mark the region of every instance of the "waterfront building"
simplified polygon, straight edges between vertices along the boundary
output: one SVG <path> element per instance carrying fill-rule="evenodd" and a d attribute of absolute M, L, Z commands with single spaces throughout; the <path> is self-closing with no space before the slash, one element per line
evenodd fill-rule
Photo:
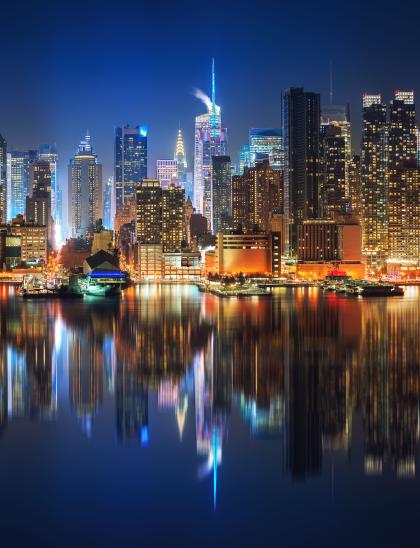
<path fill-rule="evenodd" d="M 162 214 L 162 219 L 161 223 L 162 229 L 162 240 L 163 252 L 169 252 L 180 251 L 186 239 L 185 230 L 185 192 L 183 188 L 176 185 L 172 184 L 162 191 L 162 204 L 161 208 Z"/>
<path fill-rule="evenodd" d="M 232 217 L 232 188 L 231 161 L 229 156 L 213 156 L 212 161 L 212 221 L 213 231 L 215 234 L 224 229 L 231 227 Z"/>
<path fill-rule="evenodd" d="M 404 92 L 397 90 L 394 98 L 390 103 L 388 132 L 387 139 L 388 197 L 387 211 L 388 245 L 388 257 L 392 260 L 400 258 L 406 259 L 418 256 L 419 245 L 415 243 L 420 231 L 420 219 L 417 214 L 419 193 L 417 189 L 420 179 L 417 163 L 416 117 L 414 99 L 414 92 Z"/>
<path fill-rule="evenodd" d="M 221 114 L 221 109 L 216 103 L 216 93 L 215 80 L 214 61 L 213 59 L 212 72 L 212 98 L 204 97 L 203 100 L 207 107 L 207 113 L 196 117 L 195 124 L 194 170 L 194 206 L 197 212 L 202 213 L 207 219 L 210 231 L 212 227 L 212 199 L 211 184 L 212 156 L 225 156 L 227 153 L 227 132 L 226 128 L 222 127 Z"/>
<path fill-rule="evenodd" d="M 7 143 L 1 134 L 0 137 L 0 222 L 5 223 L 8 217 L 7 206 L 8 202 L 7 189 Z"/>
<path fill-rule="evenodd" d="M 135 199 L 137 186 L 145 178 L 147 178 L 148 140 L 148 131 L 145 126 L 141 126 L 132 127 L 127 125 L 123 127 L 116 127 L 115 132 L 115 171 L 114 175 L 116 196 L 116 208 L 132 199 Z"/>
<path fill-rule="evenodd" d="M 159 179 L 145 179 L 138 185 L 136 193 L 136 231 L 137 239 L 140 244 L 161 244 L 162 240 L 162 190 Z"/>
<path fill-rule="evenodd" d="M 269 160 L 270 166 L 273 169 L 284 169 L 284 152 L 282 130 L 274 128 L 253 128 L 249 130 L 249 162 L 251 167 L 265 160 Z"/>
<path fill-rule="evenodd" d="M 365 265 L 362 259 L 362 234 L 361 227 L 357 219 L 351 216 L 343 216 L 336 219 L 314 219 L 304 221 L 298 225 L 298 254 L 297 275 L 303 278 L 324 279 L 330 270 L 337 268 L 358 279 L 363 278 L 365 274 Z"/>
<path fill-rule="evenodd" d="M 387 134 L 386 105 L 381 103 L 381 95 L 365 95 L 363 97 L 363 125 L 361 163 L 361 216 L 363 240 L 362 251 L 372 265 L 382 265 L 385 259 L 388 249 L 387 196 L 388 195 L 387 182 L 386 140 Z"/>
<path fill-rule="evenodd" d="M 10 190 L 10 199 L 9 197 L 10 208 L 8 212 L 8 216 L 9 220 L 18 215 L 25 213 L 26 203 L 26 196 L 28 195 L 29 187 L 29 151 L 13 151 L 7 154 L 8 170 L 8 187 Z"/>
<path fill-rule="evenodd" d="M 157 160 L 156 173 L 156 178 L 159 179 L 162 189 L 168 188 L 171 184 L 179 182 L 178 165 L 178 160 Z"/>
<path fill-rule="evenodd" d="M 36 226 L 29 224 L 25 224 L 20 227 L 21 247 L 21 261 L 28 263 L 37 263 L 42 262 L 46 265 L 48 256 L 48 234 L 46 226 Z"/>
<path fill-rule="evenodd" d="M 304 220 L 319 217 L 319 196 L 321 176 L 320 161 L 320 95 L 316 93 L 306 92 L 301 88 L 290 88 L 283 93 L 282 104 L 282 130 L 284 142 L 285 162 L 284 196 L 286 225 L 290 223 L 290 241 L 286 239 L 286 245 L 290 244 L 289 251 L 293 256 L 297 250 L 297 225 Z"/>
<path fill-rule="evenodd" d="M 216 247 L 214 251 L 207 251 L 205 257 L 205 269 L 207 273 L 211 273 L 229 275 L 237 275 L 241 273 L 247 275 L 251 275 L 255 274 L 266 275 L 274 274 L 279 275 L 280 271 L 280 248 L 277 234 L 273 234 L 264 232 L 245 233 L 240 231 L 229 230 L 220 232 L 216 238 Z"/>
<path fill-rule="evenodd" d="M 102 166 L 98 161 L 97 156 L 92 147 L 90 136 L 88 135 L 80 143 L 77 151 L 74 157 L 70 161 L 68 169 L 68 216 L 69 232 L 72 237 L 86 237 L 93 229 L 97 220 L 102 219 L 102 204 L 103 200 L 102 177 Z"/>

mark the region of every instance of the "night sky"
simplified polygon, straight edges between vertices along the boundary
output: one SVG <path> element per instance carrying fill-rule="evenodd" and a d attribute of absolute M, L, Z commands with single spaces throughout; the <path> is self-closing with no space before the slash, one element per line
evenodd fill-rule
<path fill-rule="evenodd" d="M 172 157 L 179 121 L 184 132 L 189 160 L 191 165 L 194 116 L 205 111 L 203 105 L 190 94 L 193 87 L 200 87 L 209 93 L 211 56 L 216 58 L 217 80 L 217 100 L 222 108 L 223 121 L 230 131 L 230 152 L 234 161 L 250 127 L 279 126 L 281 89 L 291 86 L 304 86 L 307 90 L 321 92 L 324 103 L 328 101 L 330 59 L 333 63 L 335 103 L 351 102 L 354 149 L 359 147 L 361 92 L 382 92 L 388 101 L 394 88 L 420 88 L 418 27 L 420 7 L 413 2 L 398 2 L 389 7 L 383 2 L 306 2 L 213 0 L 209 2 L 179 0 L 175 2 L 149 1 L 47 0 L 41 3 L 37 1 L 1 2 L 2 32 L 0 130 L 12 148 L 33 148 L 44 142 L 56 142 L 60 156 L 60 175 L 65 186 L 67 179 L 66 165 L 88 127 L 94 146 L 104 167 L 104 178 L 112 174 L 113 154 L 113 126 L 126 123 L 149 125 L 149 176 L 154 176 L 156 158 Z"/>

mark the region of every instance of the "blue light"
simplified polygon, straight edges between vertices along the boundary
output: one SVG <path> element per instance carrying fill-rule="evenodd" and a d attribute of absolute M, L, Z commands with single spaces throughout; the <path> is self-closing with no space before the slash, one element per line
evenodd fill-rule
<path fill-rule="evenodd" d="M 139 134 L 143 137 L 147 137 L 148 133 L 148 127 L 145 125 L 144 125 L 139 128 Z"/>
<path fill-rule="evenodd" d="M 90 278 L 121 278 L 125 279 L 127 276 L 126 274 L 120 271 L 95 271 L 89 274 Z"/>
<path fill-rule="evenodd" d="M 140 435 L 140 440 L 141 444 L 143 447 L 147 447 L 149 444 L 149 433 L 148 426 L 144 426 L 141 428 Z"/>

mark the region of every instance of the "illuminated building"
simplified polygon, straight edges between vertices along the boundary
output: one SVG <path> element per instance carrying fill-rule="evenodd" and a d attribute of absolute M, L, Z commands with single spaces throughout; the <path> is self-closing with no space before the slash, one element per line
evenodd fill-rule
<path fill-rule="evenodd" d="M 319 198 L 321 171 L 320 166 L 320 95 L 312 92 L 306 92 L 301 88 L 290 88 L 283 93 L 282 110 L 282 116 L 285 157 L 284 197 L 286 225 L 290 223 L 291 230 L 290 239 L 285 241 L 290 245 L 289 252 L 296 255 L 297 245 L 297 224 L 306 219 L 317 218 L 319 214 Z"/>
<path fill-rule="evenodd" d="M 346 152 L 346 141 L 339 126 L 332 124 L 322 124 L 321 129 L 322 167 L 322 185 L 320 191 L 322 216 L 326 218 L 333 218 L 338 214 L 344 214 L 348 209 L 348 165 Z"/>
<path fill-rule="evenodd" d="M 44 144 L 40 146 L 38 158 L 41 160 L 47 161 L 49 164 L 51 176 L 51 215 L 55 223 L 62 226 L 62 192 L 58 182 L 57 164 L 58 158 L 57 150 L 55 145 Z"/>
<path fill-rule="evenodd" d="M 362 240 L 361 227 L 357 220 L 349 216 L 344 216 L 338 220 L 321 219 L 304 221 L 298 225 L 298 255 L 297 276 L 304 278 L 324 279 L 329 271 L 338 268 L 354 278 L 363 278 L 365 274 L 365 266 L 362 260 Z"/>
<path fill-rule="evenodd" d="M 29 196 L 26 197 L 26 221 L 35 225 L 47 227 L 49 244 L 51 247 L 53 240 L 53 221 L 51 215 L 51 173 L 50 164 L 48 160 L 35 159 L 30 162 L 29 167 Z"/>
<path fill-rule="evenodd" d="M 159 179 L 162 189 L 168 188 L 171 184 L 178 183 L 178 160 L 157 160 L 156 172 L 157 174 L 156 178 Z"/>
<path fill-rule="evenodd" d="M 363 97 L 363 126 L 361 160 L 361 217 L 363 240 L 362 248 L 364 254 L 373 265 L 382 264 L 386 257 L 388 246 L 387 205 L 387 176 L 386 153 L 386 135 L 387 131 L 386 110 L 386 105 L 381 103 L 381 95 L 365 95 Z"/>
<path fill-rule="evenodd" d="M 271 274 L 273 269 L 271 236 L 265 232 L 247 233 L 242 233 L 238 231 L 225 231 L 218 234 L 216 240 L 216 247 L 215 251 L 207 251 L 205 261 L 206 271 L 221 274 L 237 274 L 241 273 L 248 274 Z"/>
<path fill-rule="evenodd" d="M 265 160 L 269 160 L 270 166 L 273 169 L 284 169 L 284 157 L 283 138 L 281 129 L 269 128 L 252 128 L 249 132 L 249 167 L 252 167 Z"/>
<path fill-rule="evenodd" d="M 204 215 L 207 219 L 209 227 L 211 230 L 212 217 L 211 174 L 213 156 L 224 156 L 227 152 L 227 129 L 222 127 L 221 116 L 221 109 L 216 103 L 215 72 L 213 59 L 212 72 L 212 95 L 211 99 L 201 92 L 197 92 L 196 96 L 203 101 L 207 108 L 207 113 L 196 117 L 195 124 L 194 170 L 194 206 L 196 211 Z"/>
<path fill-rule="evenodd" d="M 183 188 L 172 184 L 167 188 L 162 190 L 162 219 L 161 223 L 162 229 L 162 243 L 164 252 L 175 251 L 180 251 L 185 240 L 185 192 Z"/>
<path fill-rule="evenodd" d="M 232 224 L 235 229 L 253 230 L 257 228 L 262 231 L 266 231 L 270 229 L 271 217 L 274 212 L 283 213 L 284 209 L 284 200 L 283 171 L 277 170 L 273 170 L 270 166 L 268 160 L 261 163 L 257 163 L 255 167 L 245 169 L 243 176 L 232 176 Z"/>
<path fill-rule="evenodd" d="M 26 151 L 13 151 L 8 154 L 8 172 L 10 181 L 8 184 L 10 191 L 10 209 L 8 213 L 9 220 L 19 214 L 24 214 L 26 206 L 26 196 L 28 195 L 29 187 L 29 153 Z"/>
<path fill-rule="evenodd" d="M 162 271 L 162 189 L 158 179 L 145 179 L 138 185 L 136 195 L 136 233 L 138 244 L 138 271 L 140 278 L 160 278 Z"/>
<path fill-rule="evenodd" d="M 189 192 L 187 181 L 187 170 L 188 168 L 183 137 L 181 128 L 180 130 L 179 128 L 177 138 L 174 159 L 177 163 L 178 172 L 177 176 L 180 184 L 184 187 L 187 196 L 192 197 Z"/>
<path fill-rule="evenodd" d="M 349 190 L 350 208 L 351 212 L 360 217 L 361 205 L 361 174 L 360 155 L 354 155 L 351 160 L 350 164 L 349 175 Z"/>
<path fill-rule="evenodd" d="M 5 139 L 0 135 L 0 222 L 6 223 L 8 216 L 7 211 L 8 198 L 7 193 L 7 144 Z"/>
<path fill-rule="evenodd" d="M 115 232 L 119 232 L 122 226 L 131 222 L 135 221 L 136 217 L 136 199 L 128 200 L 126 204 L 121 204 L 116 208 L 116 212 L 114 224 Z"/>
<path fill-rule="evenodd" d="M 191 245 L 191 218 L 194 212 L 194 209 L 192 205 L 192 202 L 189 196 L 188 196 L 186 200 L 185 207 L 185 237 L 187 245 Z"/>
<path fill-rule="evenodd" d="M 108 229 L 112 229 L 114 226 L 114 180 L 112 176 L 107 179 L 104 185 L 103 200 L 103 225 Z"/>
<path fill-rule="evenodd" d="M 142 244 L 154 244 L 162 242 L 162 189 L 158 179 L 144 179 L 137 188 L 136 195 L 136 230 L 137 240 Z"/>
<path fill-rule="evenodd" d="M 231 216 L 232 212 L 231 201 L 232 192 L 231 181 L 231 161 L 229 156 L 213 156 L 212 161 L 212 221 L 213 231 L 215 234 L 224 229 L 231 227 Z"/>
<path fill-rule="evenodd" d="M 44 226 L 35 226 L 28 224 L 20 226 L 21 250 L 21 260 L 26 263 L 37 262 L 42 262 L 47 263 L 48 253 L 48 245 L 47 228 Z"/>
<path fill-rule="evenodd" d="M 242 175 L 244 172 L 245 167 L 251 167 L 250 149 L 249 144 L 245 144 L 247 145 L 244 145 L 239 153 L 239 164 L 238 175 Z"/>
<path fill-rule="evenodd" d="M 419 197 L 420 172 L 417 166 L 417 151 L 415 107 L 414 102 L 414 92 L 395 91 L 395 99 L 390 102 L 390 111 L 387 146 L 388 162 L 388 255 L 390 259 L 401 258 L 405 259 L 419 257 L 419 248 L 418 239 L 420 234 Z"/>
<path fill-rule="evenodd" d="M 350 167 L 352 160 L 351 132 L 350 113 L 349 105 L 331 105 L 324 105 L 321 110 L 321 126 L 333 126 L 339 129 L 339 133 L 344 140 L 345 172 L 345 195 L 348 199 L 350 191 Z"/>
<path fill-rule="evenodd" d="M 148 131 L 145 126 L 137 127 L 124 126 L 115 128 L 115 175 L 114 175 L 116 195 L 116 208 L 132 199 L 135 199 L 137 186 L 144 178 L 147 178 L 147 155 L 148 151 L 147 142 Z"/>
<path fill-rule="evenodd" d="M 196 280 L 200 278 L 201 274 L 201 252 L 188 252 L 180 251 L 178 252 L 165 252 L 162 256 L 162 277 L 166 279 L 177 280 L 181 281 L 184 280 Z"/>
<path fill-rule="evenodd" d="M 102 179 L 102 165 L 98 163 L 97 156 L 91 145 L 90 136 L 88 135 L 80 143 L 77 151 L 74 157 L 70 161 L 68 169 L 68 197 L 69 231 L 72 237 L 86 237 L 88 232 L 92 231 L 96 221 L 102 217 L 102 202 L 103 198 Z"/>
<path fill-rule="evenodd" d="M 113 230 L 103 229 L 98 232 L 94 231 L 91 251 L 92 255 L 93 255 L 99 251 L 102 250 L 111 254 L 113 250 Z"/>

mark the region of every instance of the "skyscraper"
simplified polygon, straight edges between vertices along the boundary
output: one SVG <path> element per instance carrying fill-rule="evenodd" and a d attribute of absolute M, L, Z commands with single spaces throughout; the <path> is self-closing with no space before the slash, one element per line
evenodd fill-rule
<path fill-rule="evenodd" d="M 387 207 L 387 193 L 386 132 L 387 134 L 386 106 L 381 101 L 381 95 L 372 95 L 364 94 L 363 99 L 363 125 L 361 159 L 361 219 L 363 240 L 362 245 L 363 252 L 372 264 L 380 264 L 385 260 L 388 246 Z"/>
<path fill-rule="evenodd" d="M 26 151 L 13 151 L 8 154 L 8 175 L 10 179 L 8 186 L 10 190 L 10 210 L 8 213 L 9 220 L 15 217 L 19 214 L 24 214 L 26 206 L 26 196 L 28 195 L 29 181 L 29 153 Z"/>
<path fill-rule="evenodd" d="M 102 203 L 103 199 L 102 178 L 102 166 L 98 161 L 97 156 L 91 145 L 90 135 L 88 135 L 80 143 L 77 151 L 74 157 L 70 161 L 68 169 L 68 181 L 69 231 L 72 237 L 86 237 L 90 231 L 94 228 L 95 222 L 102 217 Z"/>
<path fill-rule="evenodd" d="M 144 179 L 137 188 L 136 195 L 136 205 L 137 209 L 136 216 L 136 231 L 137 239 L 140 244 L 161 244 L 162 240 L 162 189 L 158 179 Z"/>
<path fill-rule="evenodd" d="M 268 159 L 261 163 L 257 163 L 255 167 L 245 169 L 243 176 L 234 176 L 232 179 L 232 224 L 235 229 L 240 228 L 247 231 L 258 229 L 264 231 L 269 231 L 271 227 L 271 221 L 274 213 L 280 214 L 284 214 L 284 197 L 283 174 L 282 170 L 274 170 L 270 167 Z"/>
<path fill-rule="evenodd" d="M 285 169 L 284 192 L 286 222 L 291 223 L 290 242 L 285 242 L 289 244 L 289 252 L 295 255 L 297 248 L 297 224 L 306 219 L 317 218 L 319 214 L 320 164 L 320 95 L 316 93 L 306 92 L 301 88 L 290 88 L 283 93 L 282 108 L 282 129 L 284 141 L 285 157 Z"/>
<path fill-rule="evenodd" d="M 113 205 L 114 199 L 114 195 L 113 191 L 114 187 L 114 180 L 112 176 L 107 179 L 104 185 L 103 210 L 103 224 L 106 229 L 113 229 L 114 225 Z"/>
<path fill-rule="evenodd" d="M 346 178 L 348 164 L 346 154 L 346 140 L 342 133 L 342 129 L 337 124 L 321 124 L 322 176 L 322 186 L 320 190 L 320 194 L 321 204 L 320 211 L 323 217 L 329 218 L 333 218 L 337 215 L 343 214 L 347 212 L 349 208 L 349 193 L 347 185 Z"/>
<path fill-rule="evenodd" d="M 232 203 L 232 187 L 231 164 L 231 160 L 229 156 L 213 156 L 212 161 L 212 214 L 213 216 L 212 223 L 214 235 L 224 229 L 231 227 Z"/>
<path fill-rule="evenodd" d="M 57 163 L 58 159 L 57 149 L 55 145 L 44 144 L 39 147 L 39 158 L 49 162 L 51 175 L 51 214 L 56 224 L 62 225 L 62 199 L 61 190 L 58 183 Z"/>
<path fill-rule="evenodd" d="M 167 188 L 174 183 L 178 183 L 179 179 L 178 170 L 178 160 L 157 160 L 156 171 L 156 176 L 159 180 L 162 188 Z"/>
<path fill-rule="evenodd" d="M 183 138 L 182 131 L 180 128 L 178 132 L 175 151 L 174 160 L 176 160 L 178 164 L 178 178 L 179 182 L 187 192 L 186 186 L 187 182 L 187 169 L 188 169 Z"/>
<path fill-rule="evenodd" d="M 284 153 L 282 132 L 281 129 L 269 128 L 252 128 L 249 132 L 249 142 L 250 164 L 253 167 L 257 162 L 261 162 L 267 159 L 273 169 L 284 169 Z"/>
<path fill-rule="evenodd" d="M 183 241 L 186 239 L 185 228 L 185 192 L 182 187 L 173 184 L 162 190 L 162 236 L 163 252 L 181 251 Z"/>
<path fill-rule="evenodd" d="M 244 172 L 244 168 L 247 167 L 251 167 L 250 150 L 249 144 L 245 144 L 242 148 L 239 153 L 239 164 L 238 175 L 242 175 Z"/>
<path fill-rule="evenodd" d="M 48 160 L 35 159 L 30 162 L 29 169 L 29 194 L 26 198 L 26 221 L 39 226 L 47 226 L 48 240 L 50 247 L 53 242 L 53 225 L 51 213 L 51 173 L 50 164 Z"/>
<path fill-rule="evenodd" d="M 7 222 L 7 200 L 8 202 L 7 193 L 7 144 L 5 139 L 0 135 L 0 222 Z"/>
<path fill-rule="evenodd" d="M 407 228 L 409 220 L 413 228 L 413 222 L 419 221 L 414 209 L 415 203 L 409 204 L 410 200 L 415 201 L 418 197 L 416 190 L 420 180 L 417 170 L 417 143 L 414 92 L 403 92 L 398 90 L 390 104 L 387 148 L 388 160 L 388 252 L 390 259 L 414 257 L 411 249 L 412 245 L 407 245 L 411 239 Z M 411 220 L 407 217 L 411 211 Z M 420 227 L 414 236 L 418 235 Z M 415 246 L 416 251 L 420 246 Z"/>
<path fill-rule="evenodd" d="M 143 179 L 147 177 L 147 140 L 148 132 L 146 126 L 140 126 L 132 127 L 128 126 L 115 128 L 115 178 L 116 200 L 116 207 L 127 203 L 131 198 L 135 200 L 137 186 Z"/>
<path fill-rule="evenodd" d="M 221 109 L 216 103 L 215 71 L 213 59 L 212 68 L 212 95 L 211 99 L 200 92 L 198 96 L 207 105 L 207 113 L 196 117 L 195 124 L 194 172 L 194 205 L 197 211 L 203 214 L 207 219 L 210 228 L 212 221 L 211 171 L 212 169 L 212 156 L 224 156 L 227 152 L 227 129 L 222 127 L 221 116 Z"/>

